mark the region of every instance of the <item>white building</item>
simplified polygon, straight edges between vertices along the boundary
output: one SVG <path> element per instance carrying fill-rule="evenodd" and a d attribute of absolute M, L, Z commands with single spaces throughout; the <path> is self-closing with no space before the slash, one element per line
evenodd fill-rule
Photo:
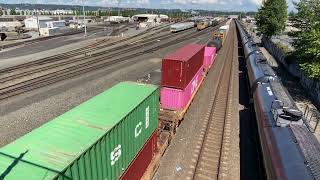
<path fill-rule="evenodd" d="M 24 20 L 25 26 L 28 29 L 38 29 L 38 22 L 37 17 L 30 17 L 32 18 L 28 18 Z M 52 21 L 52 18 L 41 16 L 39 16 L 39 26 L 40 28 L 44 28 L 48 26 L 47 25 L 46 23 Z"/>
<path fill-rule="evenodd" d="M 56 15 L 72 15 L 73 13 L 73 11 L 71 10 L 55 10 L 50 12 L 53 14 Z"/>
<path fill-rule="evenodd" d="M 52 28 L 40 28 L 40 35 L 43 36 L 51 36 L 55 35 L 60 34 L 60 28 L 56 27 Z"/>
<path fill-rule="evenodd" d="M 136 21 L 145 21 L 149 22 L 154 21 L 154 22 L 158 20 L 156 19 L 164 20 L 170 18 L 166 15 L 160 14 L 161 15 L 153 14 L 140 14 L 132 16 L 132 19 Z"/>
<path fill-rule="evenodd" d="M 7 22 L 0 22 L 0 29 L 7 29 L 9 31 L 14 31 L 15 29 L 15 27 L 20 27 L 22 26 L 21 22 L 17 21 L 11 21 Z"/>
<path fill-rule="evenodd" d="M 107 16 L 104 20 L 104 21 L 111 22 L 123 22 L 128 21 L 131 19 L 129 17 L 117 16 Z"/>

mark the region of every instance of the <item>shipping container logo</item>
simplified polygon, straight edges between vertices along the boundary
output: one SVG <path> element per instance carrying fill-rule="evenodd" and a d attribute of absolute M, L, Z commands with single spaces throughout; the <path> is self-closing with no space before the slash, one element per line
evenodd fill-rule
<path fill-rule="evenodd" d="M 142 127 L 142 122 L 140 122 L 136 125 L 135 130 L 135 138 L 136 138 L 141 134 L 142 130 L 141 125 Z"/>
<path fill-rule="evenodd" d="M 147 129 L 149 126 L 149 118 L 150 120 L 149 115 L 150 117 L 149 110 L 149 105 L 145 110 L 145 117 L 146 115 L 145 120 L 145 128 Z"/>
<path fill-rule="evenodd" d="M 121 146 L 120 143 L 111 153 L 110 155 L 111 157 L 110 156 L 111 162 L 112 167 L 119 159 L 121 155 L 122 151 L 121 153 Z"/>

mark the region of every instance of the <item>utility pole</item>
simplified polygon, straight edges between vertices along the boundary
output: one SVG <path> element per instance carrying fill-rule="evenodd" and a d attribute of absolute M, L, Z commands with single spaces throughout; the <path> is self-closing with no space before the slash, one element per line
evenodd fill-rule
<path fill-rule="evenodd" d="M 118 0 L 118 16 L 120 16 L 120 0 Z"/>
<path fill-rule="evenodd" d="M 36 10 L 36 14 L 37 22 L 38 31 L 39 37 L 41 35 L 40 32 L 40 27 L 39 18 L 38 7 Z"/>
<path fill-rule="evenodd" d="M 85 4 L 85 0 L 83 0 L 83 19 L 84 23 L 83 21 L 84 25 L 85 35 L 84 35 L 86 38 L 87 34 L 87 28 L 85 20 L 85 10 L 84 6 Z"/>

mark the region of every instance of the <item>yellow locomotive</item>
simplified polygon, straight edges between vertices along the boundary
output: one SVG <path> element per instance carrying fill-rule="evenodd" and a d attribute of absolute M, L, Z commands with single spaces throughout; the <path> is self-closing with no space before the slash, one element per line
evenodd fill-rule
<path fill-rule="evenodd" d="M 208 27 L 209 25 L 210 24 L 206 21 L 202 22 L 197 23 L 197 30 L 200 31 Z"/>
<path fill-rule="evenodd" d="M 213 37 L 214 39 L 218 39 L 221 40 L 222 45 L 223 44 L 226 37 L 229 29 L 229 25 L 224 25 L 226 26 L 221 26 L 218 31 L 213 32 Z"/>

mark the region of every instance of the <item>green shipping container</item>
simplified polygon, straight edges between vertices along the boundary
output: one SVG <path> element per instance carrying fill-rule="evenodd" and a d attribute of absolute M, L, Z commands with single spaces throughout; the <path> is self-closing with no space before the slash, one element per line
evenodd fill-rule
<path fill-rule="evenodd" d="M 71 179 L 94 180 L 109 180 L 118 179 L 141 149 L 145 143 L 158 126 L 159 92 L 158 87 L 151 85 L 144 85 L 131 82 L 122 82 L 82 104 L 36 129 L 17 140 L 0 149 L 0 178 L 19 180 L 26 179 L 30 180 L 37 179 Z"/>

